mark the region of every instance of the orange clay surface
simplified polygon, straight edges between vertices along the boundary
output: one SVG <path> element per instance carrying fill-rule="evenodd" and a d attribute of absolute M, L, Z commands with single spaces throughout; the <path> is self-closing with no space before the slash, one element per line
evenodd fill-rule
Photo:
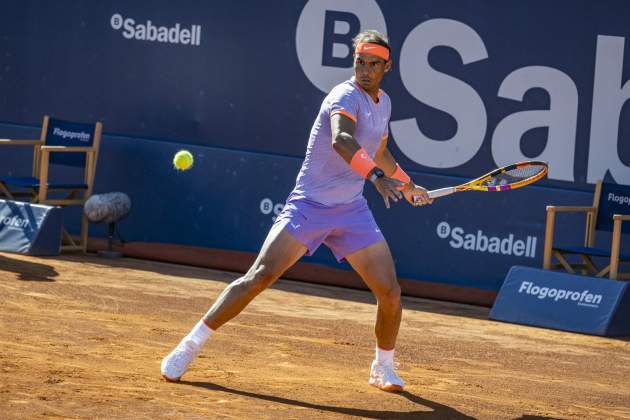
<path fill-rule="evenodd" d="M 262 294 L 240 315 L 211 338 L 180 384 L 160 380 L 159 362 L 203 314 L 227 282 L 237 278 L 238 274 L 131 259 L 113 261 L 87 255 L 40 258 L 0 253 L 0 419 L 65 418 L 268 418 L 272 419 L 343 418 L 630 418 L 630 340 L 595 337 L 488 321 L 489 309 L 406 297 L 397 353 L 401 376 L 409 383 L 404 394 L 388 394 L 367 385 L 369 366 L 373 356 L 373 323 L 376 309 L 372 296 L 366 292 L 280 280 L 275 286 Z"/>

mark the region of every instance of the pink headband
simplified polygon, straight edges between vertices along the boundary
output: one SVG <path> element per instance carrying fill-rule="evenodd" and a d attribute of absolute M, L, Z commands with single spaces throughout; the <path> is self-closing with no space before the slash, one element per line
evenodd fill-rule
<path fill-rule="evenodd" d="M 389 50 L 385 47 L 381 45 L 373 43 L 359 43 L 355 50 L 355 54 L 370 54 L 382 58 L 386 61 L 388 61 L 390 55 Z"/>

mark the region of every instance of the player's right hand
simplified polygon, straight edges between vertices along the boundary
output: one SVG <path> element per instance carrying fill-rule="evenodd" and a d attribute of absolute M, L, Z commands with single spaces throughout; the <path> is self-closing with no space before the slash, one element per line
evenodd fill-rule
<path fill-rule="evenodd" d="M 432 204 L 433 200 L 428 195 L 428 190 L 421 186 L 414 184 L 413 188 L 410 188 L 404 191 L 404 195 L 408 202 L 414 206 L 420 206 L 428 204 Z"/>

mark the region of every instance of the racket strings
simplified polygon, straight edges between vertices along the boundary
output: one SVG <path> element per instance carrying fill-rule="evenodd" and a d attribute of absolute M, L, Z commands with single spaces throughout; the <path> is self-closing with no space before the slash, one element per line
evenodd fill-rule
<path fill-rule="evenodd" d="M 527 165 L 529 166 L 519 167 L 505 171 L 493 176 L 484 182 L 483 183 L 484 186 L 499 186 L 513 184 L 534 177 L 544 171 L 545 167 L 542 165 Z"/>

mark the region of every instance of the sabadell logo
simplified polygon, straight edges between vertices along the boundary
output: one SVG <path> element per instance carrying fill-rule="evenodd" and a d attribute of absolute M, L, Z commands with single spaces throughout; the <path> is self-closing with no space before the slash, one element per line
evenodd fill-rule
<path fill-rule="evenodd" d="M 120 13 L 116 13 L 111 16 L 110 23 L 112 28 L 117 31 L 122 29 L 122 33 L 123 37 L 130 40 L 133 39 L 142 41 L 197 46 L 201 45 L 201 25 L 193 25 L 185 26 L 177 22 L 171 26 L 157 26 L 150 19 L 143 22 L 136 22 L 135 18 L 124 18 Z"/>
<path fill-rule="evenodd" d="M 477 230 L 473 233 L 469 233 L 459 226 L 451 227 L 445 220 L 437 225 L 436 234 L 442 239 L 450 239 L 448 243 L 453 248 L 479 252 L 483 252 L 507 255 L 512 255 L 520 257 L 535 258 L 537 241 L 537 236 L 527 236 L 523 238 L 518 238 L 512 232 L 503 237 L 493 236 L 486 235 L 483 230 Z"/>

